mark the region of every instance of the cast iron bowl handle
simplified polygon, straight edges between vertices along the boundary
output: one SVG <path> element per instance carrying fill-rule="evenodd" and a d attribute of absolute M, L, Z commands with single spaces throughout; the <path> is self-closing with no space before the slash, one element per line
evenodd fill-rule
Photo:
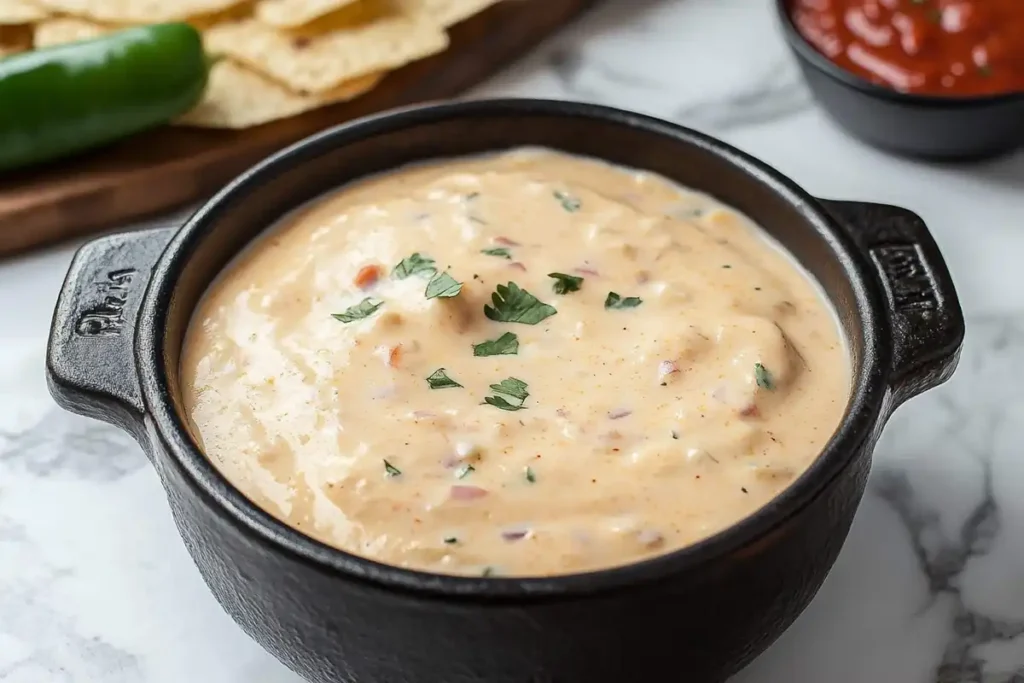
<path fill-rule="evenodd" d="M 893 358 L 889 382 L 893 393 L 894 406 L 949 379 L 958 362 L 965 330 L 963 315 L 950 273 L 924 221 L 912 211 L 894 206 L 874 203 L 820 200 L 825 209 L 843 226 L 873 263 L 888 299 L 888 312 L 893 339 Z"/>
<path fill-rule="evenodd" d="M 134 357 L 134 341 L 138 310 L 153 267 L 174 232 L 172 226 L 107 236 L 87 243 L 75 254 L 59 295 L 51 326 L 47 352 L 47 381 L 51 395 L 61 407 L 71 412 L 106 421 L 124 429 L 141 441 L 144 433 L 142 417 L 144 409 Z"/>

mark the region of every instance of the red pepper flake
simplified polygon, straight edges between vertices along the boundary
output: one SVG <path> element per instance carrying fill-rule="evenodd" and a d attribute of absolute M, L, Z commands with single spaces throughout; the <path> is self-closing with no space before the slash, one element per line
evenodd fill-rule
<path fill-rule="evenodd" d="M 400 344 L 391 348 L 388 355 L 388 365 L 391 367 L 397 367 L 400 365 L 402 352 L 402 345 Z"/>
<path fill-rule="evenodd" d="M 366 289 L 374 285 L 379 279 L 381 275 L 381 268 L 377 265 L 368 265 L 361 268 L 357 273 L 354 279 L 354 285 L 361 289 Z"/>
<path fill-rule="evenodd" d="M 311 41 L 309 37 L 303 36 L 299 36 L 292 39 L 292 44 L 294 48 L 299 50 L 304 49 L 309 46 Z"/>
<path fill-rule="evenodd" d="M 505 246 L 515 247 L 521 245 L 513 240 L 512 240 L 503 236 L 497 236 L 494 241 L 498 244 Z"/>
<path fill-rule="evenodd" d="M 574 269 L 573 271 L 584 275 L 588 275 L 594 277 L 600 277 L 599 272 L 590 268 L 586 267 L 579 267 Z"/>
<path fill-rule="evenodd" d="M 513 262 L 509 264 L 509 267 L 518 270 L 525 272 L 527 270 L 524 264 L 520 262 Z"/>
<path fill-rule="evenodd" d="M 462 485 L 452 485 L 450 491 L 450 495 L 453 500 L 464 501 L 469 501 L 478 499 L 487 496 L 489 492 L 485 489 L 476 486 Z"/>
<path fill-rule="evenodd" d="M 632 411 L 624 408 L 619 408 L 608 413 L 608 418 L 613 420 L 623 418 L 628 416 L 632 414 Z"/>

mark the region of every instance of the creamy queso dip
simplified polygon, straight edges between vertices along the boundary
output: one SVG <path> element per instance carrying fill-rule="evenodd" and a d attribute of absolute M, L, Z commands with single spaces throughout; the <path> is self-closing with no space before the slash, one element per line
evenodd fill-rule
<path fill-rule="evenodd" d="M 677 549 L 729 526 L 771 500 L 813 462 L 841 420 L 848 397 L 850 364 L 832 312 L 808 277 L 739 213 L 655 175 L 535 148 L 413 167 L 349 186 L 291 217 L 227 268 L 202 301 L 187 334 L 181 367 L 184 408 L 201 448 L 230 481 L 259 506 L 300 531 L 333 546 L 389 564 L 451 574 L 539 576 L 606 568 Z"/>

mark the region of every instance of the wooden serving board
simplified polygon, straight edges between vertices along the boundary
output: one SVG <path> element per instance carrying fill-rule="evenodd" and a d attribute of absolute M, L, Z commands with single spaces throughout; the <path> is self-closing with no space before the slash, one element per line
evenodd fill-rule
<path fill-rule="evenodd" d="M 508 65 L 597 0 L 533 0 L 501 2 L 450 30 L 451 46 L 443 53 L 412 64 L 388 75 L 374 90 L 358 99 L 246 130 L 234 131 L 166 127 L 149 131 L 88 154 L 32 170 L 0 174 L 0 257 L 79 237 L 198 201 L 212 194 L 234 176 L 273 151 L 332 125 L 390 108 L 455 96 Z"/>

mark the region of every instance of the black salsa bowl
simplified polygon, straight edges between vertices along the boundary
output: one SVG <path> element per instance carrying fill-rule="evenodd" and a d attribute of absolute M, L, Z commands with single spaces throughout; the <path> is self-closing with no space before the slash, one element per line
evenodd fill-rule
<path fill-rule="evenodd" d="M 1024 92 L 1015 92 L 977 96 L 940 96 L 906 93 L 876 84 L 833 63 L 800 34 L 790 14 L 791 0 L 776 0 L 777 21 L 813 96 L 831 118 L 856 138 L 885 151 L 932 161 L 974 161 L 1012 153 L 1024 144 Z"/>
<path fill-rule="evenodd" d="M 773 169 L 715 139 L 653 118 L 611 108 L 567 102 L 509 99 L 438 104 L 394 111 L 324 131 L 272 156 L 236 179 L 179 227 L 110 235 L 85 244 L 75 256 L 56 305 L 47 357 L 49 391 L 63 408 L 117 425 L 138 439 L 161 479 L 180 534 L 214 596 L 245 632 L 293 670 L 315 683 L 613 683 L 664 680 L 668 671 L 684 672 L 688 681 L 722 681 L 771 644 L 808 604 L 837 558 L 862 495 L 879 431 L 899 403 L 950 378 L 956 365 L 965 327 L 950 275 L 924 223 L 913 212 L 887 205 L 815 199 Z M 663 556 L 608 570 L 548 578 L 466 577 L 440 575 L 389 566 L 326 546 L 291 528 L 252 504 L 200 452 L 181 413 L 178 366 L 183 336 L 197 302 L 224 266 L 253 239 L 290 210 L 349 181 L 414 162 L 525 146 L 543 146 L 655 172 L 705 192 L 751 217 L 794 255 L 820 284 L 836 310 L 851 353 L 852 389 L 843 421 L 813 465 L 766 507 L 708 539 Z"/>

